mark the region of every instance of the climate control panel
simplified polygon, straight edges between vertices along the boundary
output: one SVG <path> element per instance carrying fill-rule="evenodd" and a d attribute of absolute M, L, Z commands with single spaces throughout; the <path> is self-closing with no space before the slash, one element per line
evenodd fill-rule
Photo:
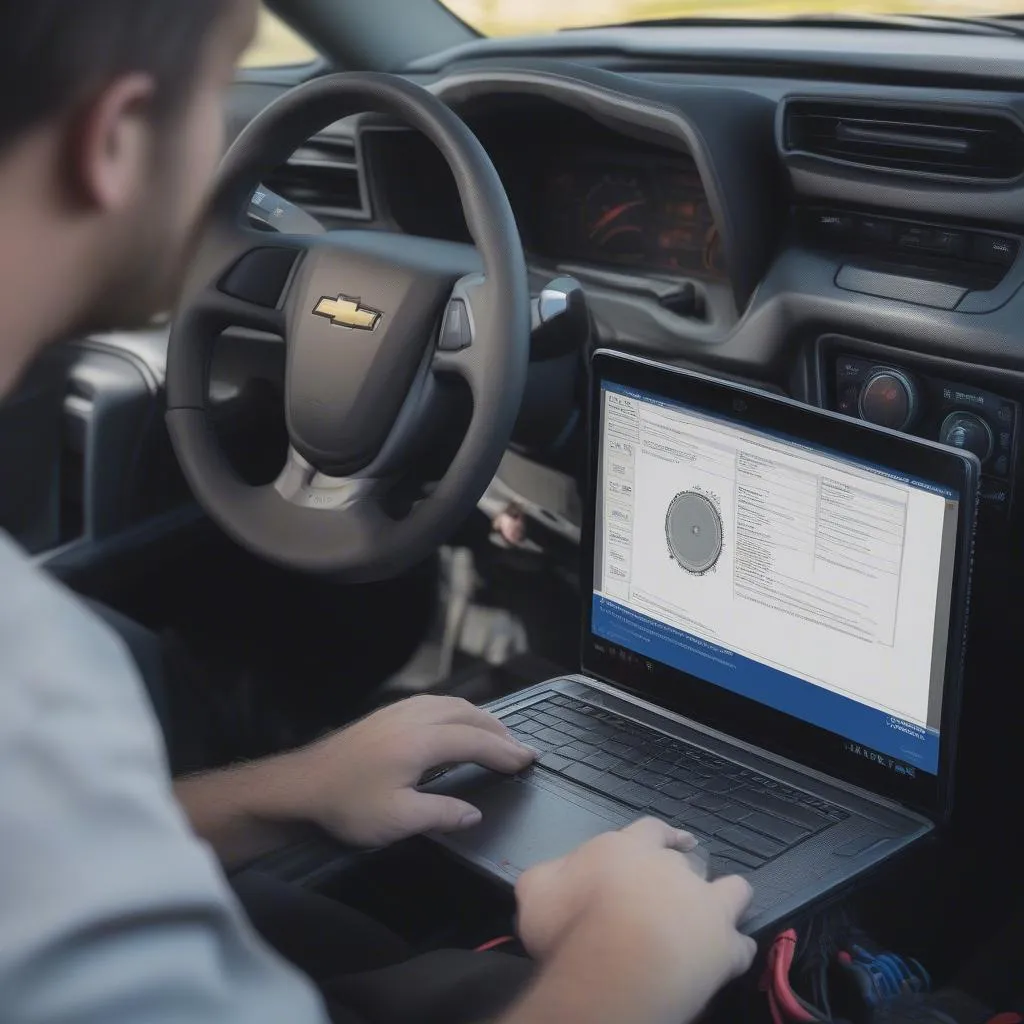
<path fill-rule="evenodd" d="M 839 412 L 893 429 L 973 452 L 982 463 L 983 496 L 1008 507 L 1014 468 L 1020 408 L 1016 402 L 984 390 L 946 380 L 902 366 L 857 355 L 839 354 L 835 359 L 833 371 L 834 395 L 833 407 Z"/>

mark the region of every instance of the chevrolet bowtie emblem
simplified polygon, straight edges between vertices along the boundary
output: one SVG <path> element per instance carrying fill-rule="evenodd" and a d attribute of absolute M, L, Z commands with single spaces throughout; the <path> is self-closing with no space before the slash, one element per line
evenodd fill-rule
<path fill-rule="evenodd" d="M 330 320 L 333 325 L 357 330 L 372 331 L 376 329 L 383 315 L 380 311 L 362 305 L 360 300 L 342 296 L 333 297 L 324 296 L 319 301 L 313 311 L 314 315 L 320 316 Z"/>

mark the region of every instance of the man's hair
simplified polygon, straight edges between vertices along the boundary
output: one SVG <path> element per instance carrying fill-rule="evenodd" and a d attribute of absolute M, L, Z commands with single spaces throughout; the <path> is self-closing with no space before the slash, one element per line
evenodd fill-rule
<path fill-rule="evenodd" d="M 206 35 L 225 10 L 228 0 L 0 0 L 0 153 L 35 126 L 70 111 L 89 100 L 120 75 L 135 72 L 151 73 L 158 85 L 152 112 L 157 117 L 175 112 L 189 96 Z"/>

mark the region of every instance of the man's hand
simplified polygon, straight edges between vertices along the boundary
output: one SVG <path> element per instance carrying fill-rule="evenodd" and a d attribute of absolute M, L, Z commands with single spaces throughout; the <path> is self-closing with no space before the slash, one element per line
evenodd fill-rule
<path fill-rule="evenodd" d="M 419 696 L 394 704 L 290 756 L 296 776 L 294 812 L 315 823 L 346 844 L 368 847 L 383 846 L 416 834 L 434 830 L 453 831 L 479 823 L 480 811 L 466 802 L 450 797 L 418 792 L 415 787 L 426 771 L 448 763 L 473 763 L 511 775 L 529 766 L 536 754 L 515 740 L 499 720 L 462 699 L 436 696 Z"/>
<path fill-rule="evenodd" d="M 508 1024 L 560 1022 L 564 1024 L 629 1021 L 633 1024 L 675 1024 L 693 1019 L 725 983 L 749 970 L 756 952 L 754 941 L 739 934 L 737 925 L 752 896 L 748 883 L 735 876 L 709 883 L 699 877 L 680 853 L 696 846 L 692 837 L 653 819 L 644 819 L 617 833 L 602 835 L 560 860 L 534 867 L 521 877 L 517 886 L 520 937 L 530 953 L 545 965 L 537 986 L 503 1019 Z"/>
<path fill-rule="evenodd" d="M 310 825 L 317 825 L 344 843 L 368 847 L 382 846 L 419 833 L 434 830 L 453 831 L 479 822 L 481 813 L 471 805 L 455 798 L 417 792 L 416 785 L 426 771 L 444 764 L 466 762 L 507 773 L 519 772 L 532 762 L 536 753 L 516 741 L 497 719 L 465 701 L 451 697 L 419 696 L 394 704 L 306 748 L 250 764 L 179 780 L 174 789 L 196 833 L 213 845 L 224 865 L 237 866 L 303 836 Z"/>

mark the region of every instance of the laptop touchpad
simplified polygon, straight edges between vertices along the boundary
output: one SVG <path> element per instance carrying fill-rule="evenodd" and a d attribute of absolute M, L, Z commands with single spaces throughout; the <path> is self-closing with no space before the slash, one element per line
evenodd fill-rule
<path fill-rule="evenodd" d="M 484 814 L 481 824 L 464 832 L 434 837 L 441 843 L 472 861 L 483 861 L 510 881 L 514 881 L 523 871 L 537 863 L 565 855 L 586 841 L 600 834 L 623 827 L 632 819 L 612 810 L 605 811 L 582 797 L 578 799 L 571 792 L 550 790 L 542 774 L 535 777 L 496 780 L 492 774 L 486 786 L 468 786 L 457 794 L 478 806 Z"/>

